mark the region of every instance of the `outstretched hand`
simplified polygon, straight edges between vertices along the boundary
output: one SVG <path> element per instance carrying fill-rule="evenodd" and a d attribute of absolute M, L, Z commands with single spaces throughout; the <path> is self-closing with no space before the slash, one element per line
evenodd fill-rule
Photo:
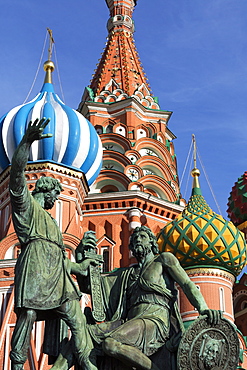
<path fill-rule="evenodd" d="M 41 120 L 37 119 L 34 122 L 30 121 L 28 125 L 27 129 L 25 133 L 25 137 L 27 141 L 32 143 L 33 142 L 36 140 L 40 140 L 46 138 L 52 137 L 53 135 L 49 133 L 47 134 L 43 134 L 45 128 L 50 121 L 50 119 L 42 118 Z"/>
<path fill-rule="evenodd" d="M 208 309 L 206 309 L 199 313 L 202 315 L 206 315 L 207 317 L 208 323 L 212 325 L 215 325 L 219 323 L 220 319 L 222 319 L 222 311 L 218 310 Z"/>
<path fill-rule="evenodd" d="M 76 275 L 77 276 L 87 276 L 88 274 L 88 267 L 90 266 L 99 267 L 102 262 L 103 264 L 103 260 L 96 259 L 90 258 L 88 258 L 83 261 L 79 263 L 77 263 L 71 262 L 70 266 L 71 270 L 71 273 Z M 97 256 L 99 255 L 94 255 Z"/>

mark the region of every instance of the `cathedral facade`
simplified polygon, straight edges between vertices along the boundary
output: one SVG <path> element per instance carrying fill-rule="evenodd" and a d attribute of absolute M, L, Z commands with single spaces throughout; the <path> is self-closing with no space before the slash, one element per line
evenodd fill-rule
<path fill-rule="evenodd" d="M 77 111 L 67 107 L 55 93 L 52 83 L 53 64 L 50 60 L 44 64 L 45 80 L 40 92 L 32 101 L 12 110 L 2 117 L 0 123 L 0 264 L 0 368 L 10 370 L 9 356 L 11 335 L 15 324 L 14 303 L 14 267 L 20 251 L 20 245 L 12 225 L 10 198 L 8 190 L 10 164 L 13 153 L 29 120 L 53 116 L 46 132 L 53 132 L 52 142 L 44 141 L 41 147 L 33 146 L 26 170 L 26 178 L 29 190 L 33 191 L 36 180 L 43 176 L 50 176 L 59 180 L 64 189 L 51 212 L 61 230 L 68 257 L 74 261 L 74 251 L 86 230 L 94 231 L 97 238 L 97 252 L 104 257 L 102 273 L 136 263 L 128 248 L 131 233 L 137 226 L 146 225 L 159 237 L 160 249 L 174 253 L 203 294 L 210 308 L 221 309 L 227 319 L 238 324 L 242 359 L 238 368 L 247 368 L 246 345 L 245 341 L 247 308 L 246 273 L 232 291 L 236 278 L 246 262 L 246 247 L 244 238 L 233 225 L 214 214 L 203 200 L 193 194 L 187 205 L 180 192 L 176 155 L 174 144 L 175 134 L 168 128 L 172 112 L 161 109 L 158 98 L 153 95 L 139 57 L 133 36 L 134 30 L 133 12 L 138 0 L 106 0 L 110 15 L 107 25 L 108 37 L 105 48 L 89 85 L 84 91 Z M 43 323 L 38 321 L 34 327 L 28 361 L 25 365 L 25 370 L 46 370 L 50 368 L 47 357 L 42 351 Z M 197 313 L 180 292 L 179 303 L 182 318 L 187 326 L 197 317 Z M 88 295 L 83 295 L 82 308 L 89 303 Z M 193 189 L 201 188 L 197 184 Z"/>

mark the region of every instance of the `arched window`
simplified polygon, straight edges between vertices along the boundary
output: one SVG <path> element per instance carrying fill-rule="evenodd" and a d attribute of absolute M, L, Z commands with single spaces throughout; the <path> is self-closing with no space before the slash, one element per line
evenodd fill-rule
<path fill-rule="evenodd" d="M 244 300 L 241 304 L 241 310 L 247 309 L 247 300 Z"/>
<path fill-rule="evenodd" d="M 143 137 L 147 137 L 147 133 L 144 129 L 140 128 L 139 130 L 138 128 L 136 135 L 137 133 L 137 140 Z"/>
<path fill-rule="evenodd" d="M 126 131 L 125 127 L 121 126 L 118 126 L 116 129 L 116 133 L 122 135 L 122 136 L 126 136 Z"/>
<path fill-rule="evenodd" d="M 157 139 L 158 141 L 162 143 L 163 143 L 163 138 L 159 135 L 158 134 Z"/>
<path fill-rule="evenodd" d="M 94 224 L 90 221 L 89 220 L 88 226 L 88 230 L 93 231 L 95 232 L 96 230 L 95 224 Z"/>
<path fill-rule="evenodd" d="M 196 285 L 196 287 L 200 292 L 200 286 L 198 285 Z M 194 307 L 194 310 L 197 311 L 198 311 L 197 308 Z"/>
<path fill-rule="evenodd" d="M 220 310 L 223 312 L 225 312 L 225 296 L 224 289 L 225 288 L 221 287 L 219 289 L 220 308 Z"/>
<path fill-rule="evenodd" d="M 102 272 L 104 273 L 109 272 L 110 268 L 110 257 L 109 248 L 107 247 L 102 247 L 101 249 L 101 253 L 103 257 L 104 262 L 103 263 L 102 268 Z"/>
<path fill-rule="evenodd" d="M 116 186 L 112 185 L 107 185 L 103 187 L 102 186 L 101 193 L 103 193 L 118 192 L 118 188 Z"/>
<path fill-rule="evenodd" d="M 102 126 L 98 125 L 95 126 L 96 131 L 99 135 L 103 133 L 103 129 Z"/>
<path fill-rule="evenodd" d="M 62 228 L 63 214 L 63 202 L 61 200 L 57 200 L 56 203 L 56 220 L 59 227 L 62 232 Z"/>
<path fill-rule="evenodd" d="M 106 127 L 106 133 L 113 133 L 113 126 L 114 125 L 110 124 Z"/>
<path fill-rule="evenodd" d="M 9 211 L 9 205 L 7 205 L 4 212 L 4 230 L 5 230 L 8 224 L 10 212 Z"/>

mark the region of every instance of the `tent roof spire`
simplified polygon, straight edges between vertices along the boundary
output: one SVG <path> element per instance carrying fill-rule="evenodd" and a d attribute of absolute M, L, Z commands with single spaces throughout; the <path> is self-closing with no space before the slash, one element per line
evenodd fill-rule
<path fill-rule="evenodd" d="M 90 98 L 94 97 L 94 101 L 101 102 L 106 102 L 106 95 L 114 94 L 118 95 L 117 100 L 122 100 L 134 96 L 140 101 L 142 101 L 144 106 L 153 109 L 160 109 L 156 98 L 153 97 L 147 78 L 142 66 L 135 44 L 133 36 L 134 30 L 134 23 L 132 16 L 137 1 L 131 0 L 105 0 L 110 12 L 110 17 L 107 24 L 108 34 L 107 43 L 96 69 L 88 89 L 90 92 Z"/>

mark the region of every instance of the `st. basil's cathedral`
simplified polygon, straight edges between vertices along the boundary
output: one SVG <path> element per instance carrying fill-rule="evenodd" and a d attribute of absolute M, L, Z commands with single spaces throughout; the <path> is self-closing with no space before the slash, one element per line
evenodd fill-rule
<path fill-rule="evenodd" d="M 45 130 L 54 136 L 33 144 L 25 174 L 29 190 L 33 191 L 36 180 L 44 176 L 50 176 L 59 180 L 64 189 L 51 212 L 61 230 L 68 257 L 74 261 L 74 251 L 86 230 L 94 231 L 97 238 L 97 252 L 104 257 L 102 273 L 133 264 L 135 260 L 128 248 L 129 238 L 135 227 L 143 225 L 148 226 L 158 238 L 160 251 L 168 251 L 174 254 L 203 295 L 209 307 L 223 312 L 224 317 L 236 325 L 240 344 L 239 369 L 247 369 L 247 273 L 243 274 L 239 281 L 237 277 L 246 265 L 247 203 L 247 173 L 242 174 L 233 187 L 228 202 L 229 222 L 216 214 L 208 205 L 201 192 L 199 180 L 200 173 L 196 166 L 192 171 L 193 183 L 191 196 L 187 204 L 180 192 L 176 155 L 173 141 L 176 137 L 168 127 L 172 112 L 161 109 L 157 97 L 153 96 L 140 60 L 133 37 L 134 29 L 133 12 L 138 0 L 105 0 L 111 14 L 107 23 L 108 35 L 107 43 L 89 85 L 85 88 L 77 110 L 67 107 L 55 92 L 52 81 L 52 74 L 55 67 L 51 59 L 44 63 L 44 83 L 36 97 L 27 103 L 17 106 L 2 116 L 0 120 L 0 330 L 0 369 L 10 370 L 11 366 L 9 357 L 11 337 L 15 323 L 14 304 L 14 270 L 20 247 L 11 219 L 11 208 L 8 188 L 11 158 L 24 133 L 28 121 L 48 116 L 51 120 Z M 34 327 L 28 361 L 25 365 L 25 370 L 46 370 L 50 368 L 47 357 L 42 351 L 44 324 L 38 321 Z M 181 316 L 186 329 L 199 315 L 180 290 L 178 302 Z M 83 295 L 82 308 L 89 303 L 89 296 Z"/>

